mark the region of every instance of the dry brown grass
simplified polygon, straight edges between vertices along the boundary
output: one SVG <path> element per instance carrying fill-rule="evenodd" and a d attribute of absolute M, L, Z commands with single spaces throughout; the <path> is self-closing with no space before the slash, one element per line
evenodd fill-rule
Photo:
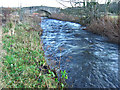
<path fill-rule="evenodd" d="M 60 14 L 56 13 L 52 13 L 50 17 L 48 18 L 51 18 L 64 21 L 77 22 L 78 22 L 79 18 L 80 17 L 76 17 L 71 15 L 66 15 L 63 13 L 58 13 Z"/>
<path fill-rule="evenodd" d="M 41 18 L 39 14 L 35 15 L 37 14 L 32 14 L 27 13 L 23 14 L 23 15 L 22 19 L 23 18 L 22 22 L 29 24 L 31 27 L 29 30 L 25 29 L 25 30 L 29 32 L 30 31 L 39 31 L 39 35 L 42 35 L 43 30 L 42 29 L 40 25 L 39 25 L 41 22 Z"/>
<path fill-rule="evenodd" d="M 105 36 L 107 36 L 108 37 L 110 41 L 117 43 L 119 43 L 120 45 L 120 39 L 119 41 L 120 36 L 119 35 L 120 29 L 119 24 L 120 26 L 120 23 L 118 23 L 118 20 L 120 20 L 120 18 L 118 19 L 112 18 L 108 16 L 102 18 L 95 20 L 94 20 L 90 23 L 86 29 L 93 32 L 94 33 L 99 34 Z"/>

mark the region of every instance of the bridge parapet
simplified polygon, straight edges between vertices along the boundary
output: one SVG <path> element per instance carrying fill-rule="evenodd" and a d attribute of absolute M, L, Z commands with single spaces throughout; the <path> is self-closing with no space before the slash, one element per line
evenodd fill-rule
<path fill-rule="evenodd" d="M 59 8 L 53 7 L 41 6 L 34 6 L 32 7 L 23 7 L 23 10 L 26 11 L 26 10 L 30 12 L 31 13 L 38 12 L 36 11 L 42 10 L 40 11 L 45 11 L 51 14 L 54 13 L 59 13 L 61 9 Z"/>

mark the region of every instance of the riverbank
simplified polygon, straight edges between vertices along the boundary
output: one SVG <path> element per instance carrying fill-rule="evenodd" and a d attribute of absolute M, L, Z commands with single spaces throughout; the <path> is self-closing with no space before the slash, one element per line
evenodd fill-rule
<path fill-rule="evenodd" d="M 38 17 L 34 15 L 29 16 L 24 14 L 23 21 L 20 22 L 19 19 L 19 15 L 12 15 L 12 14 L 8 16 L 10 17 L 5 17 L 5 19 L 6 23 L 4 23 L 2 28 L 3 30 L 3 34 L 2 32 L 3 38 L 2 37 L 3 48 L 6 52 L 6 54 L 4 54 L 1 61 L 3 65 L 3 66 L 1 69 L 3 73 L 1 74 L 2 78 L 2 82 L 3 80 L 6 84 L 6 87 L 4 88 L 61 88 L 65 87 L 65 86 L 64 82 L 58 80 L 58 77 L 56 71 L 49 68 L 48 64 L 46 63 L 43 46 L 42 41 L 40 38 L 41 34 L 42 34 L 42 30 L 39 25 L 40 21 L 41 21 L 40 17 Z M 65 80 L 64 78 L 66 75 L 66 73 L 64 77 L 60 77 L 63 79 L 61 80 Z M 62 74 L 62 72 L 59 73 Z"/>
<path fill-rule="evenodd" d="M 2 69 L 3 73 L 2 78 L 3 76 L 3 79 L 7 85 L 6 84 L 6 88 L 34 88 L 32 87 L 41 88 L 53 88 L 57 87 L 58 81 L 56 83 L 55 79 L 56 78 L 55 73 L 52 72 L 48 66 L 45 60 L 44 56 L 44 52 L 42 46 L 41 40 L 40 40 L 38 31 L 33 30 L 35 29 L 30 30 L 30 26 L 22 23 L 23 24 L 16 24 L 14 30 L 15 30 L 14 33 L 9 31 L 11 30 L 9 26 L 10 25 L 3 27 L 3 48 L 6 52 L 6 55 L 4 56 L 2 61 L 3 65 Z"/>
<path fill-rule="evenodd" d="M 118 22 L 119 18 L 119 17 L 106 16 L 104 17 L 92 20 L 93 21 L 89 24 L 87 26 L 86 30 L 90 31 L 97 34 L 101 34 L 100 35 L 108 37 L 108 38 L 110 42 L 120 44 L 120 38 L 119 34 L 120 30 L 119 27 L 120 23 Z"/>
<path fill-rule="evenodd" d="M 57 14 L 58 13 L 52 13 L 51 16 L 47 17 L 49 18 L 58 20 L 67 21 L 78 23 L 84 25 L 82 21 L 83 21 L 82 18 L 80 18 L 76 16 L 70 15 L 66 15 L 65 13 L 61 13 Z M 83 17 L 83 19 L 84 19 L 84 18 Z"/>

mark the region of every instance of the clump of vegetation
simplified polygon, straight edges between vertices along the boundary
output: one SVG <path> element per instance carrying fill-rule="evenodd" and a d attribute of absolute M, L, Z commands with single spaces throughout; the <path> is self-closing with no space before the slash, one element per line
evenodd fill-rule
<path fill-rule="evenodd" d="M 119 32 L 120 31 L 119 28 L 118 17 L 114 17 L 106 16 L 104 17 L 92 20 L 92 22 L 88 25 L 86 29 L 93 32 L 94 33 L 99 34 L 105 36 L 107 36 L 108 37 L 110 41 L 117 43 L 120 43 L 119 37 L 120 39 Z"/>
<path fill-rule="evenodd" d="M 14 33 L 13 34 L 9 34 L 12 26 L 10 28 L 7 24 L 4 28 L 3 26 L 3 39 L 2 39 L 4 46 L 3 44 L 3 48 L 6 52 L 6 53 L 3 57 L 2 61 L 3 65 L 2 70 L 3 73 L 2 74 L 3 79 L 6 84 L 6 88 L 59 88 L 64 87 L 64 84 L 61 82 L 59 82 L 57 74 L 52 70 L 50 69 L 45 60 L 44 56 L 44 52 L 42 46 L 42 45 L 39 34 L 40 31 L 37 31 L 33 29 L 31 31 L 30 27 L 31 28 L 29 24 L 24 24 L 20 23 L 22 24 L 16 24 L 14 29 Z M 67 79 L 66 76 L 66 72 L 61 72 L 62 76 L 63 79 Z M 10 23 L 9 25 L 11 25 Z"/>

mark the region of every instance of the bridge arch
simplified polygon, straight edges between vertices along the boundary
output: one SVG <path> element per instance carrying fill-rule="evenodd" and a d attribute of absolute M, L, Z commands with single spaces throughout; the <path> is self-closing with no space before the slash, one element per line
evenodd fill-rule
<path fill-rule="evenodd" d="M 36 11 L 42 16 L 50 17 L 51 15 L 52 14 L 48 11 L 41 9 Z"/>

